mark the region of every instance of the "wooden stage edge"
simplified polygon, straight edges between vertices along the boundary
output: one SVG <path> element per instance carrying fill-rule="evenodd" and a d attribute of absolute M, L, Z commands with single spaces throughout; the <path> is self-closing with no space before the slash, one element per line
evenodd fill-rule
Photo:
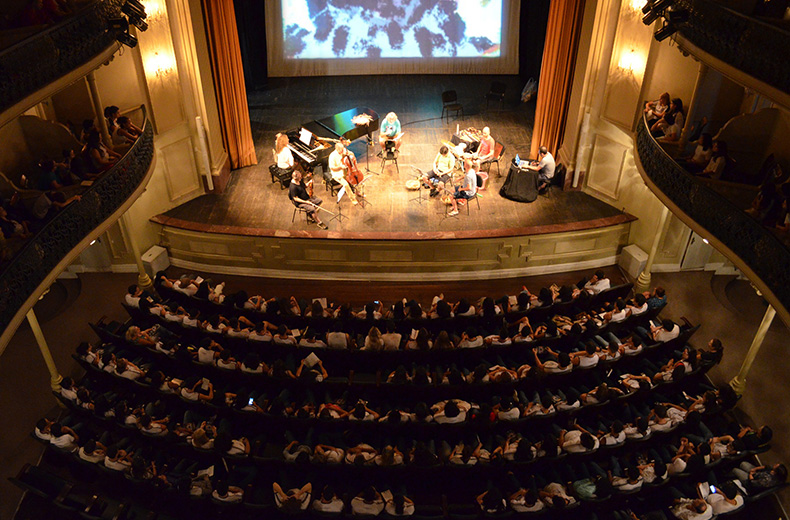
<path fill-rule="evenodd" d="M 249 228 L 197 223 L 159 216 L 152 219 L 160 228 L 160 245 L 167 248 L 171 265 L 200 272 L 265 278 L 383 282 L 415 282 L 505 279 L 603 267 L 615 264 L 621 251 L 629 242 L 631 222 L 636 219 L 627 213 L 614 216 L 570 223 L 518 228 L 437 232 L 370 232 L 285 230 Z"/>
<path fill-rule="evenodd" d="M 606 227 L 633 222 L 637 218 L 627 212 L 609 217 L 559 224 L 540 225 L 515 228 L 477 229 L 450 231 L 381 232 L 364 232 L 321 230 L 316 228 L 293 230 L 231 226 L 219 224 L 209 224 L 170 217 L 163 214 L 154 216 L 149 220 L 163 226 L 211 234 L 236 235 L 250 237 L 263 237 L 348 240 L 401 241 L 496 238 L 538 235 L 581 231 Z"/>

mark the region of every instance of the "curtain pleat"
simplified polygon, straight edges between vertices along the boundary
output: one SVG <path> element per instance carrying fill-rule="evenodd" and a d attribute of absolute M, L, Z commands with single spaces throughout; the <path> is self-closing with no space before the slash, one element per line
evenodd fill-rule
<path fill-rule="evenodd" d="M 573 80 L 573 74 L 583 16 L 585 0 L 552 0 L 551 2 L 537 95 L 535 121 L 531 146 L 531 157 L 536 157 L 540 146 L 546 146 L 551 154 L 556 157 L 564 132 L 567 116 L 568 106 Z"/>
<path fill-rule="evenodd" d="M 211 62 L 218 102 L 223 139 L 231 161 L 231 169 L 258 164 L 252 137 L 242 62 L 234 9 L 233 0 L 202 0 L 203 8 L 205 14 L 211 51 Z"/>

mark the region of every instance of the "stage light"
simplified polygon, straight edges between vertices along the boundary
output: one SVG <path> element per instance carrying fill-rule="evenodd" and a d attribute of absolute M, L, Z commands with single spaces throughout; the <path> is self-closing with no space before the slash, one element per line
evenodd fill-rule
<path fill-rule="evenodd" d="M 669 37 L 677 31 L 677 27 L 671 23 L 667 23 L 653 35 L 658 42 L 661 42 Z"/>
<path fill-rule="evenodd" d="M 121 32 L 125 32 L 128 30 L 129 26 L 127 19 L 123 18 L 112 18 L 108 20 L 108 25 L 110 30 Z"/>
<path fill-rule="evenodd" d="M 680 25 L 688 21 L 690 16 L 689 11 L 685 9 L 677 9 L 673 7 L 666 11 L 665 16 L 666 20 L 670 23 L 676 25 Z"/>
<path fill-rule="evenodd" d="M 643 14 L 646 14 L 653 9 L 653 0 L 649 0 L 642 6 L 641 10 Z"/>
<path fill-rule="evenodd" d="M 133 48 L 138 44 L 138 39 L 128 33 L 122 33 L 116 36 L 117 41 L 124 45 L 128 46 L 129 48 Z"/>
<path fill-rule="evenodd" d="M 646 5 L 643 9 L 644 16 L 643 16 L 642 20 L 645 25 L 650 25 L 661 16 L 663 12 L 673 4 L 674 0 L 658 0 L 653 3 Z"/>
<path fill-rule="evenodd" d="M 121 11 L 129 16 L 135 16 L 144 19 L 147 17 L 145 7 L 137 1 L 128 0 L 121 6 Z"/>
<path fill-rule="evenodd" d="M 148 25 L 145 21 L 146 17 L 147 17 L 144 6 L 135 0 L 129 0 L 120 8 L 122 12 L 127 15 L 129 22 L 139 29 L 142 33 L 148 29 Z"/>

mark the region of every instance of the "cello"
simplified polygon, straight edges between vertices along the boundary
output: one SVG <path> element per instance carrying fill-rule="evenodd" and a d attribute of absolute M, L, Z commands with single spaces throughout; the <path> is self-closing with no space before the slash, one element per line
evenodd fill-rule
<path fill-rule="evenodd" d="M 353 153 L 349 151 L 343 156 L 343 162 L 346 167 L 345 177 L 347 182 L 353 187 L 355 186 L 364 180 L 364 176 L 358 167 L 356 159 Z"/>

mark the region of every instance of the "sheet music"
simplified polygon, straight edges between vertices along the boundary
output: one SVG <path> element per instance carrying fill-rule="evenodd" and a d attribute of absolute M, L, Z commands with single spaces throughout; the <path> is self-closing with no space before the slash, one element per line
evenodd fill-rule
<path fill-rule="evenodd" d="M 310 145 L 312 140 L 313 134 L 308 130 L 303 127 L 301 127 L 299 135 L 299 139 L 303 144 L 309 148 Z"/>

